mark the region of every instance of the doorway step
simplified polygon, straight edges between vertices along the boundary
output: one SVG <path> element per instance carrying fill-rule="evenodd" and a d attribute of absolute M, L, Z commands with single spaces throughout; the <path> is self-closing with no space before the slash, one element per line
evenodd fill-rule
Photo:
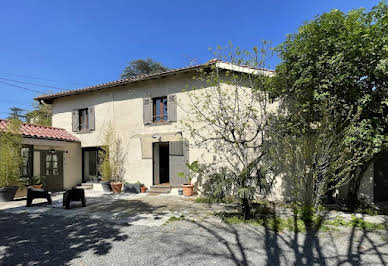
<path fill-rule="evenodd" d="M 93 183 L 82 183 L 78 186 L 76 187 L 79 188 L 86 190 L 90 190 L 93 189 Z"/>
<path fill-rule="evenodd" d="M 171 186 L 161 185 L 154 185 L 149 188 L 151 189 L 146 192 L 151 193 L 161 193 L 166 194 L 170 193 L 171 189 Z"/>

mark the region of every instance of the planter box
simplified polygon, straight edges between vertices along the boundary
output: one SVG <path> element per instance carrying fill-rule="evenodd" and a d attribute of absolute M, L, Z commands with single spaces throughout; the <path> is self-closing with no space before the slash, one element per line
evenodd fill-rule
<path fill-rule="evenodd" d="M 112 190 L 110 185 L 110 181 L 101 181 L 100 183 L 102 186 L 103 191 L 106 192 L 111 192 Z"/>
<path fill-rule="evenodd" d="M 126 193 L 140 193 L 140 184 L 134 184 L 126 183 L 125 182 L 123 191 Z"/>
<path fill-rule="evenodd" d="M 18 189 L 18 187 L 16 186 L 12 186 L 10 187 L 6 187 L 0 188 L 0 202 L 4 202 L 11 201 L 13 200 L 16 193 Z"/>

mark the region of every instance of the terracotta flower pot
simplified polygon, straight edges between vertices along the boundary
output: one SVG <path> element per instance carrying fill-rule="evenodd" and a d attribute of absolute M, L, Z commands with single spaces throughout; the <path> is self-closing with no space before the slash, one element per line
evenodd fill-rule
<path fill-rule="evenodd" d="M 183 189 L 183 194 L 186 196 L 192 196 L 193 194 L 194 189 L 194 185 L 192 184 L 184 184 L 182 185 Z"/>
<path fill-rule="evenodd" d="M 143 186 L 141 186 L 140 189 L 141 189 L 141 193 L 145 193 L 147 189 L 147 187 Z"/>
<path fill-rule="evenodd" d="M 42 189 L 43 185 L 39 184 L 41 185 L 31 185 L 32 188 L 38 189 Z"/>
<path fill-rule="evenodd" d="M 122 187 L 123 184 L 120 182 L 112 182 L 110 183 L 112 190 L 112 192 L 115 193 L 121 193 Z"/>

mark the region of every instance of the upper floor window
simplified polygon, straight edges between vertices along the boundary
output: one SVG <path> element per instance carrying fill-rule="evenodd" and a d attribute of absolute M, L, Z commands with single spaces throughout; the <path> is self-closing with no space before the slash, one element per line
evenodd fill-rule
<path fill-rule="evenodd" d="M 86 108 L 73 110 L 72 115 L 72 131 L 75 132 L 89 132 L 95 130 L 95 116 L 94 107 L 88 107 L 90 108 Z"/>
<path fill-rule="evenodd" d="M 156 122 L 164 122 L 168 121 L 168 112 L 167 101 L 167 97 L 161 97 L 157 98 L 154 98 L 153 101 L 153 121 Z"/>
<path fill-rule="evenodd" d="M 171 123 L 177 121 L 177 99 L 175 94 L 171 94 L 166 96 L 153 98 L 143 98 L 143 119 L 144 125 L 161 124 L 165 122 Z"/>
<path fill-rule="evenodd" d="M 88 123 L 89 125 L 88 113 L 88 109 L 80 109 L 79 111 L 78 109 L 79 121 L 79 129 L 80 131 L 84 131 L 88 129 L 89 128 Z"/>

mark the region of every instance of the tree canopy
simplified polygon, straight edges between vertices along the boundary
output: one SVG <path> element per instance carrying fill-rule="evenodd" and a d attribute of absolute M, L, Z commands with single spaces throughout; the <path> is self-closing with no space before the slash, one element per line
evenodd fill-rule
<path fill-rule="evenodd" d="M 284 99 L 287 120 L 286 125 L 290 125 L 289 130 L 295 135 L 316 134 L 316 130 L 322 123 L 325 113 L 331 117 L 330 122 L 334 134 L 343 134 L 343 149 L 340 153 L 347 153 L 348 157 L 344 156 L 344 163 L 349 164 L 348 173 L 343 173 L 354 177 L 356 186 L 349 186 L 353 194 L 352 202 L 354 202 L 361 179 L 367 168 L 379 152 L 386 147 L 388 128 L 388 23 L 388 5 L 381 2 L 371 10 L 359 9 L 344 13 L 338 10 L 333 10 L 318 17 L 300 27 L 297 33 L 289 35 L 286 41 L 276 49 L 282 61 L 277 67 L 274 80 L 275 95 L 280 96 Z M 330 114 L 327 114 L 327 109 L 322 109 L 322 104 L 330 102 Z M 338 174 L 338 170 L 332 173 Z"/>
<path fill-rule="evenodd" d="M 160 63 L 155 61 L 150 58 L 146 58 L 148 59 L 139 59 L 130 61 L 129 65 L 126 67 L 121 75 L 122 79 L 135 77 L 135 76 L 147 74 L 153 74 L 166 71 L 169 69 Z"/>

